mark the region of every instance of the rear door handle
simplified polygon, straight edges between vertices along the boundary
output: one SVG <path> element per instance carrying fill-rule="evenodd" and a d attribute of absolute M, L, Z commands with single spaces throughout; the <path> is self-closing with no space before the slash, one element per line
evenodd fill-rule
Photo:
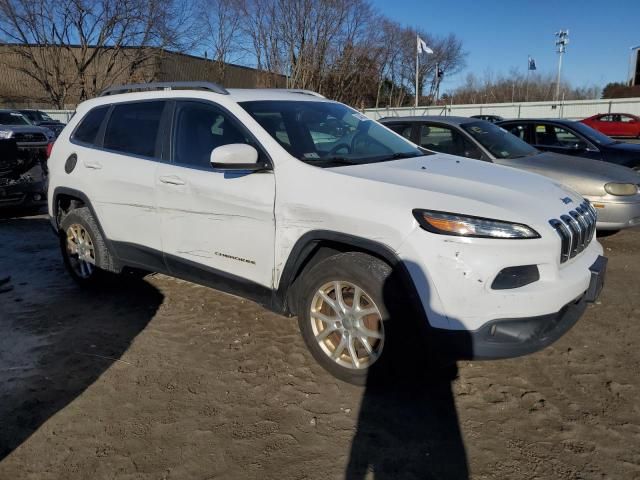
<path fill-rule="evenodd" d="M 85 168 L 97 170 L 102 169 L 102 164 L 98 162 L 86 161 L 83 162 Z"/>
<path fill-rule="evenodd" d="M 162 183 L 173 185 L 185 185 L 185 181 L 182 179 L 176 176 L 170 175 L 172 176 L 162 176 L 159 178 Z"/>

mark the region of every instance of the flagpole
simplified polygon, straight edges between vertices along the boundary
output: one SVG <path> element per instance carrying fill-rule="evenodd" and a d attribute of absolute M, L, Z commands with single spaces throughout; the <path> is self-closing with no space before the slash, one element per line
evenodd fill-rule
<path fill-rule="evenodd" d="M 415 107 L 417 110 L 418 106 L 418 100 L 419 96 L 418 87 L 419 63 L 419 56 L 418 39 L 418 35 L 416 35 L 416 66 L 415 87 Z"/>
<path fill-rule="evenodd" d="M 527 68 L 526 81 L 526 85 L 525 102 L 528 102 L 528 96 L 529 84 L 530 64 L 530 55 L 528 58 Z"/>

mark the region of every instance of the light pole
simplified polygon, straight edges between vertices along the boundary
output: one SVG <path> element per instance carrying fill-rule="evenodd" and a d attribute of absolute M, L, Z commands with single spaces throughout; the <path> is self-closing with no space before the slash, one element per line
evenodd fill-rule
<path fill-rule="evenodd" d="M 555 101 L 558 102 L 560 90 L 561 74 L 563 54 L 566 52 L 566 46 L 569 42 L 569 30 L 560 30 L 554 34 L 556 37 L 556 50 L 559 55 L 558 69 L 556 86 Z"/>
<path fill-rule="evenodd" d="M 628 82 L 630 87 L 633 86 L 635 73 L 633 70 L 634 66 L 634 53 L 636 50 L 640 51 L 640 45 L 638 45 L 634 47 L 630 47 L 630 55 L 628 69 Z M 636 51 L 636 58 L 638 54 Z"/>

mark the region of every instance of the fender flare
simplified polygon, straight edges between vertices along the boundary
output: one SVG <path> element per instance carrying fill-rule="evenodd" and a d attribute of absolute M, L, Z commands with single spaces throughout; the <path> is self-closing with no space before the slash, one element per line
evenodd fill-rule
<path fill-rule="evenodd" d="M 412 278 L 406 266 L 393 249 L 383 243 L 345 233 L 327 230 L 314 230 L 306 233 L 297 240 L 290 252 L 279 280 L 278 287 L 275 293 L 274 304 L 275 310 L 280 311 L 285 314 L 293 314 L 288 303 L 288 292 L 295 282 L 296 276 L 311 257 L 319 244 L 324 243 L 338 245 L 371 254 L 386 262 L 397 272 L 409 297 L 417 312 L 426 320 L 426 314 Z"/>

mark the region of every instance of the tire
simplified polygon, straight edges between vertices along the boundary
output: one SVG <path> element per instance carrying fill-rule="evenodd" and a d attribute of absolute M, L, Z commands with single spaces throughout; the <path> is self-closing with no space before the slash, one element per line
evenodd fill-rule
<path fill-rule="evenodd" d="M 372 256 L 357 252 L 349 252 L 332 256 L 318 263 L 304 273 L 296 287 L 298 295 L 298 320 L 301 333 L 308 348 L 317 362 L 330 373 L 341 380 L 358 385 L 388 384 L 391 375 L 410 374 L 408 367 L 416 364 L 406 353 L 423 350 L 424 346 L 415 349 L 408 346 L 409 340 L 418 338 L 411 330 L 413 318 L 407 314 L 406 301 L 392 275 L 392 268 L 384 262 Z M 347 313 L 338 313 L 341 304 Z M 337 291 L 342 295 L 342 302 L 338 299 Z M 399 373 L 396 365 L 402 365 Z M 360 301 L 355 302 L 356 294 Z"/>
<path fill-rule="evenodd" d="M 61 251 L 66 268 L 74 280 L 80 285 L 89 287 L 94 286 L 109 278 L 109 271 L 115 271 L 115 263 L 95 220 L 88 207 L 81 207 L 70 211 L 61 221 L 59 234 Z M 81 260 L 81 255 L 87 260 Z"/>

